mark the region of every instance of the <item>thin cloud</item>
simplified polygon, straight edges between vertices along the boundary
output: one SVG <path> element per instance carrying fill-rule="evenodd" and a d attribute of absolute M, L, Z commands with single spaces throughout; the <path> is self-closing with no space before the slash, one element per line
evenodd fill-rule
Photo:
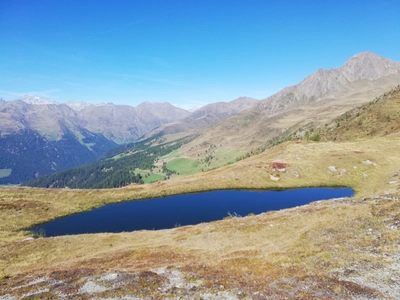
<path fill-rule="evenodd" d="M 42 97 L 54 100 L 55 98 L 53 94 L 58 93 L 62 90 L 56 89 L 49 89 L 51 90 L 47 90 L 27 91 L 18 91 L 0 90 L 0 94 L 2 98 L 8 101 L 15 100 L 20 98 L 25 95 L 30 95 Z"/>

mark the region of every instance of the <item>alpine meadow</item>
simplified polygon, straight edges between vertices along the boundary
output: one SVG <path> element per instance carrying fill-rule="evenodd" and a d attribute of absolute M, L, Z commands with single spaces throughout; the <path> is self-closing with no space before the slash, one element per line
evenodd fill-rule
<path fill-rule="evenodd" d="M 34 4 L 21 0 L 0 2 L 0 153 L 0 300 L 35 299 L 400 299 L 400 18 L 400 5 L 395 1 L 378 1 L 317 3 L 238 1 L 209 3 L 188 1 L 123 1 L 113 4 L 95 1 L 44 1 Z M 123 202 L 148 203 L 155 198 L 163 204 L 172 196 L 218 191 L 284 191 L 311 188 L 348 188 L 354 196 L 314 201 L 304 205 L 243 215 L 229 209 L 223 218 L 196 224 L 174 222 L 169 229 L 91 233 L 91 220 L 87 219 L 80 234 L 46 236 L 46 230 L 32 230 L 35 226 Z M 130 222 L 157 221 L 169 212 L 155 206 Z M 212 197 L 203 210 L 211 214 L 223 196 L 230 193 L 206 193 L 203 197 Z M 201 212 L 191 210 L 190 199 L 176 209 L 190 219 Z M 240 199 L 244 207 L 250 205 L 250 193 Z M 127 220 L 117 215 L 111 221 L 122 224 Z M 101 214 L 101 226 L 112 222 Z"/>

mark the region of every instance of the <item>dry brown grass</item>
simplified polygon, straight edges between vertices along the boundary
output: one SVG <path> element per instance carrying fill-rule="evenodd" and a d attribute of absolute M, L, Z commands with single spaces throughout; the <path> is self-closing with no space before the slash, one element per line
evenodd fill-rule
<path fill-rule="evenodd" d="M 38 189 L 17 187 L 0 189 L 0 279 L 0 287 L 8 293 L 18 295 L 23 292 L 10 288 L 29 282 L 27 275 L 57 278 L 73 289 L 83 285 L 82 279 L 112 271 L 124 273 L 136 289 L 108 290 L 101 295 L 107 296 L 127 292 L 154 297 L 181 295 L 199 296 L 203 293 L 240 292 L 243 297 L 263 299 L 267 297 L 299 299 L 332 298 L 350 299 L 352 295 L 375 297 L 380 296 L 380 291 L 372 287 L 341 279 L 337 270 L 352 270 L 357 266 L 355 274 L 366 274 L 373 268 L 385 268 L 396 253 L 400 236 L 399 231 L 392 229 L 400 223 L 400 205 L 398 201 L 373 198 L 379 195 L 397 196 L 399 192 L 400 160 L 399 149 L 400 139 L 395 137 L 383 137 L 374 139 L 337 143 L 288 142 L 273 148 L 261 154 L 214 171 L 185 178 L 147 185 L 133 185 L 125 188 L 109 190 Z M 67 236 L 20 241 L 31 234 L 21 230 L 35 224 L 112 202 L 218 189 L 263 189 L 305 187 L 303 186 L 351 186 L 357 193 L 356 198 L 333 201 L 320 201 L 307 206 L 241 218 L 231 218 L 216 222 L 160 231 L 141 231 L 129 233 Z M 165 278 L 153 272 L 162 266 L 181 272 L 188 281 L 201 280 L 202 284 L 194 290 L 174 289 L 161 293 L 159 289 L 165 282 Z M 279 176 L 279 182 L 272 181 L 269 175 Z M 335 166 L 338 172 L 330 172 L 328 166 Z M 146 279 L 154 283 L 146 285 Z M 284 165 L 285 171 L 277 170 Z M 375 164 L 362 163 L 368 160 Z"/>
<path fill-rule="evenodd" d="M 36 240 L 3 245 L 1 258 L 5 263 L 0 268 L 11 278 L 2 280 L 4 285 L 17 285 L 17 280 L 22 280 L 19 274 L 50 276 L 56 272 L 59 280 L 70 280 L 116 270 L 132 274 L 136 272 L 147 272 L 162 267 L 178 269 L 185 274 L 189 280 L 202 280 L 202 289 L 209 291 L 228 290 L 240 290 L 244 295 L 251 296 L 255 291 L 271 297 L 292 297 L 302 291 L 305 296 L 316 298 L 319 293 L 328 297 L 347 299 L 350 293 L 358 295 L 380 295 L 376 290 L 347 281 L 338 280 L 334 275 L 338 268 L 349 268 L 362 262 L 365 267 L 383 266 L 383 261 L 391 252 L 395 252 L 400 233 L 387 227 L 398 217 L 399 202 L 391 200 L 365 200 L 357 198 L 332 201 L 321 201 L 303 207 L 242 218 L 232 218 L 221 221 L 161 231 L 143 231 L 130 233 L 68 236 Z M 148 292 L 150 295 L 157 292 L 159 285 L 155 284 Z M 384 237 L 383 241 L 376 240 L 378 234 Z M 302 289 L 312 285 L 313 289 Z"/>
<path fill-rule="evenodd" d="M 365 105 L 355 108 L 323 126 L 321 126 L 311 134 L 311 138 L 317 134 L 325 141 L 331 140 L 340 141 L 347 141 L 378 136 L 397 135 L 400 133 L 400 84 L 399 86 L 374 99 Z"/>

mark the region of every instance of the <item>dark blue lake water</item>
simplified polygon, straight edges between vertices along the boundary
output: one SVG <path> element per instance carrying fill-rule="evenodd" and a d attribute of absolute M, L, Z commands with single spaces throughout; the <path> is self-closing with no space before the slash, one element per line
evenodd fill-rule
<path fill-rule="evenodd" d="M 149 230 L 166 229 L 178 226 L 190 225 L 222 219 L 230 214 L 245 216 L 251 213 L 258 214 L 269 211 L 304 205 L 314 201 L 335 198 L 353 196 L 353 191 L 349 188 L 305 188 L 280 191 L 252 191 L 230 190 L 207 192 L 195 194 L 186 194 L 146 200 L 126 202 L 106 205 L 100 208 L 58 219 L 51 222 L 34 227 L 30 229 L 37 233 L 44 233 L 46 237 L 74 234 L 109 232 L 120 232 L 146 229 Z"/>

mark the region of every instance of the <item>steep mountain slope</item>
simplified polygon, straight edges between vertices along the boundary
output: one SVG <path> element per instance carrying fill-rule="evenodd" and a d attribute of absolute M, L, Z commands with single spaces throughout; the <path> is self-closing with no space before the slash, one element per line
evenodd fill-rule
<path fill-rule="evenodd" d="M 124 105 L 117 105 L 109 104 L 98 106 L 87 106 L 76 113 L 83 122 L 83 126 L 90 131 L 103 133 L 106 137 L 118 143 L 124 143 L 131 142 L 157 127 L 163 124 L 178 121 L 186 117 L 190 114 L 188 111 L 175 107 L 168 103 L 152 103 L 146 102 L 135 107 Z"/>
<path fill-rule="evenodd" d="M 230 102 L 219 102 L 206 105 L 196 110 L 181 121 L 170 124 L 163 125 L 146 135 L 146 138 L 156 135 L 163 134 L 170 134 L 182 132 L 186 132 L 190 133 L 191 131 L 203 128 L 217 123 L 246 109 L 253 107 L 259 101 L 248 97 L 241 97 Z"/>
<path fill-rule="evenodd" d="M 322 141 L 351 141 L 375 137 L 390 136 L 400 136 L 400 84 L 398 86 L 382 95 L 377 97 L 367 104 L 361 106 L 349 111 L 325 125 L 315 127 L 311 125 L 301 129 L 293 135 L 295 137 L 300 136 L 304 136 L 308 139 Z"/>
<path fill-rule="evenodd" d="M 119 155 L 114 156 L 88 164 L 71 169 L 32 179 L 23 184 L 29 186 L 63 188 L 67 187 L 72 188 L 115 188 L 125 186 L 134 183 L 144 183 L 143 177 L 150 175 L 155 167 L 154 163 L 159 157 L 167 154 L 174 150 L 178 149 L 181 145 L 191 140 L 190 136 L 174 141 L 155 145 L 153 140 L 144 141 L 133 143 L 127 150 L 125 146 L 120 147 Z M 146 175 L 142 176 L 141 172 L 137 170 L 147 170 Z M 110 152 L 118 151 L 117 148 Z M 164 173 L 169 172 L 165 168 Z M 162 178 L 168 174 L 165 174 Z"/>
<path fill-rule="evenodd" d="M 80 131 L 76 132 L 65 131 L 60 140 L 48 140 L 35 131 L 21 130 L 18 134 L 6 135 L 0 138 L 0 171 L 8 171 L 4 176 L 0 176 L 0 184 L 18 184 L 31 178 L 74 167 L 91 162 L 99 158 L 107 151 L 117 146 L 117 145 L 100 134 L 95 134 L 81 128 Z M 76 138 L 77 133 L 81 136 L 81 141 Z"/>
<path fill-rule="evenodd" d="M 323 124 L 351 109 L 367 102 L 371 99 L 396 86 L 400 81 L 400 63 L 367 52 L 357 54 L 351 58 L 341 67 L 337 69 L 324 70 L 320 69 L 306 78 L 298 84 L 284 89 L 259 103 L 251 109 L 242 112 L 218 124 L 205 132 L 196 139 L 181 149 L 187 156 L 192 158 L 208 156 L 209 145 L 215 145 L 215 150 L 221 147 L 241 150 L 243 152 L 251 152 L 266 145 L 268 141 L 279 135 L 288 134 L 309 123 L 316 122 Z"/>
<path fill-rule="evenodd" d="M 350 96 L 354 97 L 363 92 L 368 92 L 372 90 L 379 95 L 390 86 L 397 85 L 400 77 L 400 62 L 394 62 L 390 60 L 369 52 L 364 52 L 355 55 L 345 62 L 343 66 L 337 69 L 332 69 L 326 70 L 320 69 L 306 78 L 298 84 L 284 89 L 276 94 L 264 100 L 259 104 L 258 109 L 262 110 L 264 114 L 271 116 L 282 111 L 306 104 L 316 104 L 322 101 L 338 102 L 342 98 Z M 356 96 L 352 104 L 357 100 Z"/>
<path fill-rule="evenodd" d="M 129 142 L 160 125 L 175 120 L 185 117 L 191 113 L 166 103 L 143 104 L 136 107 L 107 104 L 101 105 L 72 105 L 76 110 L 65 104 L 59 104 L 47 99 L 33 96 L 25 96 L 20 100 L 0 102 L 0 184 L 13 183 L 19 183 L 35 176 L 51 173 L 94 161 L 112 148 L 117 146 L 116 142 Z"/>
<path fill-rule="evenodd" d="M 63 133 L 65 127 L 74 132 L 76 128 L 83 128 L 90 131 L 98 133 L 102 133 L 109 139 L 115 142 L 120 143 L 130 142 L 135 140 L 144 134 L 163 124 L 178 121 L 185 118 L 191 114 L 187 111 L 167 103 L 143 103 L 135 107 L 124 105 L 105 104 L 95 105 L 82 103 L 70 102 L 66 104 L 59 104 L 53 101 L 43 98 L 27 95 L 18 100 L 13 101 L 1 102 L 0 111 L 1 116 L 0 123 L 0 130 L 3 134 L 8 134 L 15 133 L 22 129 L 37 131 L 49 140 L 60 139 Z"/>
<path fill-rule="evenodd" d="M 116 146 L 114 142 L 106 138 L 101 134 L 91 132 L 84 128 L 75 111 L 63 104 L 58 105 L 36 97 L 23 97 L 23 100 L 10 101 L 0 103 L 0 170 L 9 170 L 8 175 L 0 178 L 0 184 L 17 184 L 35 176 L 47 174 L 93 161 L 100 157 L 107 151 Z"/>
<path fill-rule="evenodd" d="M 16 134 L 21 130 L 29 130 L 36 131 L 45 138 L 49 140 L 59 140 L 62 136 L 66 128 L 73 132 L 78 130 L 81 126 L 81 123 L 74 110 L 63 104 L 58 105 L 54 104 L 30 104 L 33 102 L 27 103 L 22 100 L 14 100 L 0 103 L 0 130 L 2 135 Z"/>

